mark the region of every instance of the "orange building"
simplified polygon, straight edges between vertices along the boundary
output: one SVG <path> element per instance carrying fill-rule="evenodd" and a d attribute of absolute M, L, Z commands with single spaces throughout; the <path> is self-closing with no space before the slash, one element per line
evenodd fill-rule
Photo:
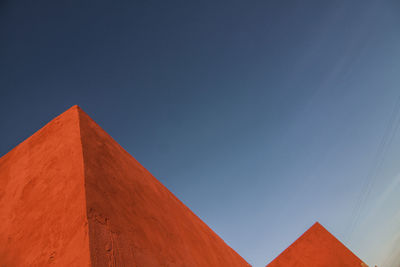
<path fill-rule="evenodd" d="M 276 258 L 266 266 L 268 267 L 345 267 L 366 267 L 367 265 L 354 254 L 320 224 L 317 222 Z"/>
<path fill-rule="evenodd" d="M 227 266 L 251 266 L 232 249 L 189 209 L 118 144 L 87 115 L 79 107 L 74 106 L 53 120 L 44 127 L 0 159 L 0 266 L 6 267 L 23 266 L 80 266 Z"/>

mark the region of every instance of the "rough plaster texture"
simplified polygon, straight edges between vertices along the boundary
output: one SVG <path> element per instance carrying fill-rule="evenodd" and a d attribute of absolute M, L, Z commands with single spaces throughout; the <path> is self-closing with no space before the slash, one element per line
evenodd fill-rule
<path fill-rule="evenodd" d="M 354 254 L 337 239 L 325 229 L 322 225 L 317 222 L 292 244 L 270 263 L 266 267 L 345 267 L 363 267 L 367 266 Z"/>
<path fill-rule="evenodd" d="M 90 266 L 88 222 L 86 214 L 83 161 L 77 109 L 74 107 L 55 119 L 0 159 L 0 266 Z"/>
<path fill-rule="evenodd" d="M 241 257 L 119 145 L 87 115 L 79 107 L 75 106 L 62 114 L 0 159 L 0 266 L 140 266 L 251 266 Z"/>

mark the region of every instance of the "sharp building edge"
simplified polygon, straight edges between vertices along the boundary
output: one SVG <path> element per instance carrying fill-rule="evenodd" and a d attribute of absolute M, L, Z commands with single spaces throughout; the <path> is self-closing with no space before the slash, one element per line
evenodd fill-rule
<path fill-rule="evenodd" d="M 73 106 L 13 149 L 0 159 L 0 267 L 29 266 L 89 266 L 93 267 L 114 266 L 167 266 L 220 267 L 251 266 L 211 229 L 154 177 L 81 109 L 77 106 Z M 326 267 L 368 266 L 317 222 L 266 267 Z"/>
<path fill-rule="evenodd" d="M 266 267 L 288 267 L 292 266 L 301 267 L 362 267 L 368 266 L 319 223 L 317 222 L 311 227 L 293 243 L 270 263 Z"/>
<path fill-rule="evenodd" d="M 78 111 L 77 107 L 72 107 L 49 123 L 0 159 L 0 267 L 25 266 L 90 266 L 90 256 L 88 223 L 85 202 L 84 171 L 81 140 L 80 136 Z"/>
<path fill-rule="evenodd" d="M 74 106 L 53 120 L 44 127 L 0 159 L 0 266 L 175 266 L 251 266 L 180 201 L 129 154 L 84 112 L 78 106 Z"/>

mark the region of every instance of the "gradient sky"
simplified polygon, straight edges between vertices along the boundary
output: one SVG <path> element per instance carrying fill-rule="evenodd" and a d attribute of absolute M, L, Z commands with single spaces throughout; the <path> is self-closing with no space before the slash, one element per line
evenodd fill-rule
<path fill-rule="evenodd" d="M 263 266 L 268 263 L 317 220 L 370 265 L 397 266 L 400 262 L 400 137 L 398 128 L 400 120 L 400 2 L 380 0 L 326 1 L 316 0 L 208 1 L 35 1 L 1 0 L 0 8 L 0 156 L 4 154 L 70 106 L 78 104 L 125 148 L 253 266 Z"/>

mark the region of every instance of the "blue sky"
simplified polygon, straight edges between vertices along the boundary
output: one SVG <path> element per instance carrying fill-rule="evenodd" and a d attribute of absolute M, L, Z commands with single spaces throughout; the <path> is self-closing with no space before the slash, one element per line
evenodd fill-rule
<path fill-rule="evenodd" d="M 370 265 L 395 266 L 400 262 L 400 248 L 395 248 L 400 239 L 400 165 L 399 112 L 400 80 L 400 5 L 398 1 L 356 0 L 352 1 L 288 0 L 248 1 L 97 1 L 0 1 L 0 155 L 4 154 L 54 117 L 77 103 L 124 147 L 251 264 L 262 267 L 276 256 L 317 220 Z"/>

